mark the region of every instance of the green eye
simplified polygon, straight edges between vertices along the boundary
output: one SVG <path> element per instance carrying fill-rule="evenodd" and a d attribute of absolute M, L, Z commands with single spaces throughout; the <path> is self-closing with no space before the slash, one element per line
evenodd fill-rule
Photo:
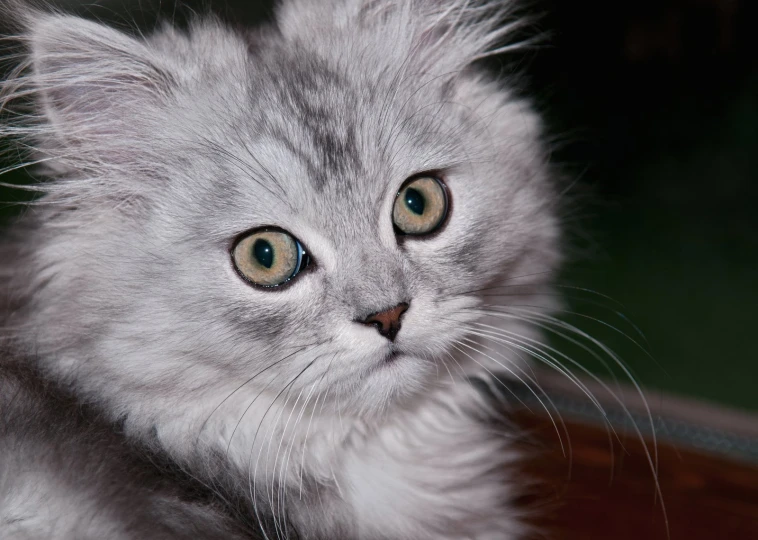
<path fill-rule="evenodd" d="M 302 245 L 291 235 L 283 231 L 273 230 L 261 230 L 253 233 L 240 239 L 234 247 L 232 255 L 235 266 L 243 277 L 254 284 L 265 287 L 276 287 L 292 279 L 309 264 L 310 260 Z"/>
<path fill-rule="evenodd" d="M 434 231 L 443 223 L 447 215 L 448 208 L 446 191 L 441 181 L 433 177 L 417 177 L 407 182 L 398 193 L 393 210 L 393 221 L 395 226 L 401 234 L 412 235 L 425 235 Z"/>

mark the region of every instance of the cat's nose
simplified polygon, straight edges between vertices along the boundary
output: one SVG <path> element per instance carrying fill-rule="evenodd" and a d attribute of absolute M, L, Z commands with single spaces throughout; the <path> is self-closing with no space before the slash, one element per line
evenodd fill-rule
<path fill-rule="evenodd" d="M 401 327 L 401 317 L 409 307 L 409 303 L 403 302 L 387 310 L 371 314 L 360 322 L 365 325 L 374 326 L 381 335 L 392 341 L 394 341 Z"/>

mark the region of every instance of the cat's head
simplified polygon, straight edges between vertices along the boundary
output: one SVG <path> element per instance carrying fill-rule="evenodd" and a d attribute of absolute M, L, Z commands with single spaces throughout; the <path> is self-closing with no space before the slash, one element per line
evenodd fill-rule
<path fill-rule="evenodd" d="M 14 126 L 28 133 L 47 169 L 46 195 L 29 212 L 35 226 L 25 238 L 17 289 L 30 295 L 23 326 L 26 338 L 52 370 L 93 399 L 105 399 L 118 415 L 160 399 L 181 408 L 203 404 L 204 414 L 233 390 L 247 398 L 308 393 L 357 413 L 377 412 L 484 361 L 467 338 L 484 333 L 482 305 L 530 304 L 528 294 L 547 282 L 557 262 L 557 222 L 538 121 L 529 106 L 480 73 L 472 64 L 507 36 L 500 9 L 477 2 L 332 0 L 319 3 L 293 1 L 280 8 L 277 27 L 250 36 L 235 32 L 210 18 L 194 24 L 186 33 L 166 27 L 149 37 L 131 37 L 99 24 L 67 16 L 34 14 L 28 24 L 29 71 L 7 85 L 11 93 L 32 92 L 36 110 Z M 511 295 L 488 295 L 503 283 L 523 287 Z"/>

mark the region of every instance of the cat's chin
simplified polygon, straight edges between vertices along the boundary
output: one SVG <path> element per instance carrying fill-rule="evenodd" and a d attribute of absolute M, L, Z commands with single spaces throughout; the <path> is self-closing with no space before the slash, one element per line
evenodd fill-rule
<path fill-rule="evenodd" d="M 408 356 L 402 351 L 393 347 L 388 350 L 384 357 L 381 361 L 381 364 L 389 364 L 398 361 L 402 361 L 403 357 L 404 358 Z"/>
<path fill-rule="evenodd" d="M 370 417 L 375 413 L 383 413 L 400 406 L 401 408 L 421 398 L 429 392 L 430 388 L 438 385 L 441 372 L 448 373 L 433 361 L 418 356 L 399 348 L 391 347 L 383 355 L 379 357 L 368 375 L 362 379 L 363 383 L 360 389 L 352 398 L 359 400 L 362 406 L 355 409 L 362 409 Z"/>

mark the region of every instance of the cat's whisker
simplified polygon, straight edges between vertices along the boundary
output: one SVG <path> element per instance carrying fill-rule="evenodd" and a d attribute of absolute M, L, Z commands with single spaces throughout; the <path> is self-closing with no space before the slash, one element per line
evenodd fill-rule
<path fill-rule="evenodd" d="M 285 478 L 286 471 L 283 462 L 277 474 L 277 464 L 281 457 L 281 449 L 287 434 L 287 429 L 305 388 L 302 387 L 295 402 L 290 408 L 290 413 L 284 426 L 281 430 L 279 445 L 275 454 L 274 464 L 271 468 L 274 480 L 279 474 L 279 483 L 273 482 L 270 487 L 270 498 L 271 508 L 277 508 L 277 504 L 281 505 L 282 498 L 286 487 Z M 279 409 L 279 413 L 274 421 L 272 425 L 272 437 L 269 437 L 266 455 L 266 463 L 269 464 L 269 455 L 273 438 L 273 430 L 278 424 L 288 406 L 287 407 L 292 386 L 285 396 L 285 401 Z M 283 539 L 287 537 L 284 528 L 286 528 L 285 512 L 275 513 L 274 522 L 278 538 L 281 531 L 284 534 Z M 295 440 L 295 429 L 301 418 L 316 382 L 311 384 L 311 390 L 297 417 L 295 425 L 292 429 L 290 447 L 291 448 Z M 278 502 L 274 500 L 274 489 L 277 488 Z M 281 523 L 279 523 L 279 519 L 277 515 L 281 517 Z M 285 448 L 285 455 L 288 453 Z M 286 461 L 289 462 L 288 456 Z M 326 372 L 321 377 L 322 379 Z"/>
<path fill-rule="evenodd" d="M 548 416 L 557 434 L 563 455 L 567 455 L 566 447 L 557 423 L 550 410 L 531 385 L 526 382 L 511 368 L 475 347 L 457 340 L 457 345 L 462 345 L 487 358 L 496 364 L 516 379 L 532 393 Z M 462 351 L 456 346 L 456 349 L 460 351 L 477 364 L 491 376 L 492 380 L 498 383 L 511 394 L 520 403 L 529 411 L 532 412 L 530 408 L 498 377 L 492 371 L 469 354 Z M 565 425 L 561 418 L 560 422 L 565 432 L 566 430 Z M 551 404 L 556 411 L 555 405 L 551 402 Z"/>
<path fill-rule="evenodd" d="M 326 385 L 327 389 L 327 395 L 333 389 L 332 380 L 332 373 L 330 368 L 333 360 L 336 356 L 336 352 L 330 361 L 329 366 L 326 371 L 327 375 L 327 381 Z M 316 493 L 319 500 L 319 504 L 324 508 L 324 503 L 322 497 L 321 490 L 318 483 L 316 485 Z M 334 415 L 334 410 L 335 406 L 332 402 L 332 414 L 328 414 L 327 417 L 330 418 L 330 426 L 331 432 L 333 435 Z M 327 400 L 325 397 L 319 410 L 319 417 L 323 416 L 323 410 Z M 304 465 L 304 460 L 301 464 L 301 490 L 302 488 L 302 476 Z"/>
<path fill-rule="evenodd" d="M 514 347 L 527 354 L 538 359 L 548 366 L 567 378 L 573 383 L 578 386 L 605 418 L 607 415 L 600 403 L 583 383 L 557 360 L 553 354 L 557 354 L 563 357 L 562 353 L 534 340 L 533 343 L 523 341 L 522 336 L 513 332 L 509 332 L 494 326 L 483 323 L 474 322 L 468 331 L 473 334 L 510 347 Z M 547 347 L 551 352 L 546 351 L 542 347 Z M 566 360 L 571 361 L 567 356 Z"/>
<path fill-rule="evenodd" d="M 234 437 L 238 430 L 238 429 L 244 418 L 258 399 L 258 398 L 262 396 L 266 391 L 276 380 L 276 378 L 272 378 L 253 398 L 243 411 L 236 423 L 227 443 L 226 454 L 228 457 L 231 446 Z"/>
<path fill-rule="evenodd" d="M 589 389 L 573 373 L 563 366 L 553 354 L 557 354 L 572 362 L 570 358 L 551 348 L 534 340 L 523 341 L 529 339 L 512 332 L 508 332 L 493 326 L 482 323 L 471 323 L 476 326 L 469 326 L 469 333 L 488 340 L 504 345 L 511 350 L 515 348 L 524 352 L 541 361 L 567 378 L 582 391 L 599 411 L 605 420 L 606 428 L 612 450 L 614 435 L 621 442 L 612 425 L 607 418 L 605 410 Z M 546 346 L 552 353 L 544 349 Z"/>
<path fill-rule="evenodd" d="M 544 322 L 537 323 L 527 315 L 520 317 L 506 310 L 527 307 L 535 307 L 539 310 L 539 306 L 529 306 L 521 304 L 510 304 L 507 306 L 500 306 L 484 304 L 478 307 L 469 309 L 479 312 L 486 311 L 492 312 L 488 315 L 500 318 L 504 317 L 522 321 L 540 328 Z M 557 331 L 553 331 L 553 334 L 563 338 L 580 348 L 589 354 L 602 365 L 612 379 L 615 384 L 619 382 L 615 372 L 612 369 L 604 357 L 600 355 L 585 344 L 571 337 L 561 334 Z M 499 330 L 499 328 L 481 323 L 476 323 L 482 326 L 487 327 L 491 330 Z M 555 310 L 559 312 L 562 310 Z"/>
<path fill-rule="evenodd" d="M 443 360 L 441 362 L 443 366 L 447 372 L 450 378 L 451 384 L 455 384 L 456 380 L 446 362 Z M 434 359 L 431 360 L 434 361 Z"/>
<path fill-rule="evenodd" d="M 249 493 L 251 500 L 256 501 L 256 478 L 259 462 L 264 445 L 261 445 L 254 466 L 252 463 L 252 456 L 259 433 L 266 417 L 280 396 L 292 386 L 297 380 L 301 376 L 314 364 L 319 357 L 312 360 L 294 377 L 276 394 L 267 408 L 260 420 L 251 443 L 251 450 L 248 467 L 248 479 Z M 261 517 L 258 512 L 256 503 L 254 506 L 257 520 L 262 524 Z M 264 531 L 264 536 L 268 537 Z"/>
<path fill-rule="evenodd" d="M 280 496 L 284 478 L 283 475 L 283 466 L 281 471 L 277 472 L 277 466 L 281 455 L 281 451 L 287 432 L 290 422 L 296 410 L 305 388 L 301 388 L 295 401 L 292 405 L 288 407 L 292 386 L 285 395 L 285 399 L 273 423 L 273 427 L 277 427 L 285 411 L 289 409 L 289 414 L 284 426 L 280 430 L 279 442 L 274 457 L 274 461 L 271 467 L 272 479 L 269 496 L 270 507 L 275 510 L 277 509 L 277 503 L 275 500 L 275 490 L 278 498 Z M 285 516 L 274 510 L 274 524 L 277 538 L 285 538 L 283 522 Z M 274 435 L 272 426 L 272 436 L 268 438 L 268 443 L 266 453 L 266 467 L 270 462 L 270 453 Z M 276 477 L 279 476 L 278 483 Z"/>
<path fill-rule="evenodd" d="M 604 358 L 584 343 L 550 326 L 551 324 L 558 326 L 578 335 L 596 346 L 623 369 L 625 365 L 613 352 L 603 346 L 593 338 L 586 334 L 582 335 L 578 329 L 551 316 L 542 316 L 537 311 L 525 310 L 515 306 L 507 306 L 500 309 L 491 307 L 489 311 L 491 315 L 525 321 L 536 326 L 581 348 L 604 366 L 618 384 L 617 378 Z M 592 376 L 584 367 L 563 353 L 545 344 L 539 344 L 543 347 L 547 347 L 551 350 L 581 369 L 588 375 Z M 633 383 L 637 383 L 631 372 L 625 370 L 628 377 Z M 520 336 L 528 341 L 538 343 L 533 339 Z M 605 385 L 604 389 L 611 394 L 611 389 Z M 477 323 L 483 326 L 492 326 L 482 323 Z M 598 378 L 596 382 L 601 383 Z"/>
<path fill-rule="evenodd" d="M 338 480 L 335 472 L 333 467 L 331 463 L 329 463 L 330 470 L 334 484 L 340 496 L 344 498 L 344 493 Z"/>
<path fill-rule="evenodd" d="M 465 379 L 467 375 L 466 372 L 460 363 L 450 351 L 445 351 L 447 357 L 450 358 L 461 373 L 461 379 Z"/>
<path fill-rule="evenodd" d="M 301 460 L 304 456 L 305 448 L 310 426 L 321 398 L 326 392 L 320 391 L 316 393 L 316 399 L 310 407 L 311 412 L 305 434 L 305 439 L 299 451 Z M 311 399 L 311 394 L 316 387 L 320 385 L 321 381 L 320 379 L 312 384 L 309 393 L 298 417 L 297 424 L 299 425 Z M 284 469 L 289 471 L 289 464 L 293 453 L 295 453 L 295 437 L 293 437 L 288 448 L 286 453 L 287 457 L 287 461 Z M 297 471 L 299 478 L 298 499 L 302 499 L 303 465 Z"/>
<path fill-rule="evenodd" d="M 304 438 L 301 454 L 301 458 L 299 470 L 299 487 L 298 496 L 302 499 L 303 474 L 305 467 L 305 458 L 308 439 L 312 423 L 318 402 L 318 397 L 317 401 L 312 410 L 307 429 Z M 329 392 L 331 389 L 331 385 L 327 383 L 325 392 L 323 393 L 324 397 L 319 412 L 319 416 L 321 416 L 323 412 L 323 406 L 327 399 Z M 332 357 L 324 372 L 319 380 L 319 386 L 321 386 L 321 382 L 326 375 L 329 374 L 332 363 L 336 356 L 336 352 Z"/>
<path fill-rule="evenodd" d="M 460 290 L 455 286 L 444 289 L 444 294 L 452 294 L 456 296 L 471 296 L 483 292 L 493 290 L 497 290 L 510 287 L 535 287 L 541 285 L 538 283 L 507 284 L 506 282 L 538 276 L 549 276 L 554 274 L 554 270 L 544 270 L 546 271 L 535 272 L 513 276 L 510 276 L 502 280 L 499 285 L 492 285 L 485 287 L 472 289 Z"/>
<path fill-rule="evenodd" d="M 546 399 L 552 410 L 558 416 L 558 420 L 567 439 L 569 452 L 569 459 L 571 456 L 570 437 L 566 426 L 560 411 L 547 392 L 542 388 L 533 372 L 530 376 L 518 363 L 514 362 L 500 351 L 487 346 L 470 338 L 462 338 L 462 339 L 485 349 L 498 356 L 508 363 L 511 368 L 507 368 L 502 363 L 489 356 L 487 357 L 496 363 L 500 367 L 506 369 L 514 369 L 521 373 L 526 382 L 519 379 L 535 397 L 546 412 L 550 416 L 550 412 L 534 389 L 535 387 L 542 396 Z M 509 348 L 509 351 L 520 357 L 526 366 L 530 366 L 521 356 L 518 351 L 515 351 Z M 560 433 L 558 433 L 562 448 L 563 446 Z M 500 381 L 498 376 L 494 379 Z"/>
<path fill-rule="evenodd" d="M 523 341 L 520 335 L 510 332 L 504 334 L 494 327 L 480 323 L 473 323 L 479 326 L 493 328 L 494 330 L 484 330 L 473 327 L 468 328 L 471 334 L 506 346 L 509 350 L 518 349 L 541 361 L 567 378 L 582 391 L 599 411 L 605 420 L 605 426 L 608 437 L 611 454 L 611 466 L 612 472 L 615 461 L 615 453 L 613 452 L 614 436 L 618 441 L 622 449 L 624 446 L 614 428 L 608 419 L 604 409 L 586 385 L 556 359 L 551 353 L 544 350 L 539 342 L 532 343 Z M 543 390 L 544 395 L 549 398 L 549 394 Z M 561 422 L 566 430 L 566 428 L 561 416 Z M 565 436 L 570 440 L 568 431 Z"/>
<path fill-rule="evenodd" d="M 542 290 L 544 283 L 520 283 L 510 284 L 506 282 L 534 276 L 553 273 L 553 270 L 535 273 L 509 277 L 498 284 L 486 287 L 461 291 L 454 288 L 447 289 L 446 293 L 456 296 L 467 297 L 474 294 L 487 298 L 499 298 L 525 296 L 565 298 L 572 299 L 608 310 L 631 326 L 639 337 L 645 341 L 647 340 L 643 332 L 619 310 L 625 310 L 625 306 L 616 299 L 592 289 L 552 282 L 546 290 Z M 553 289 L 561 289 L 575 291 L 582 294 L 568 294 L 564 292 L 557 292 Z M 511 289 L 522 287 L 529 289 L 524 292 L 511 292 Z M 615 309 L 608 305 L 609 301 L 620 309 Z M 591 300 L 586 296 L 597 297 L 600 300 Z"/>
<path fill-rule="evenodd" d="M 303 494 L 303 477 L 305 469 L 305 458 L 307 451 L 307 445 L 312 423 L 317 410 L 320 417 L 323 411 L 323 403 L 327 400 L 330 389 L 328 386 L 325 390 L 318 393 L 309 418 L 300 453 L 300 462 L 298 468 L 298 499 L 302 500 Z M 321 401 L 321 405 L 319 407 L 319 401 Z M 321 381 L 319 381 L 320 386 Z M 321 399 L 323 395 L 323 400 Z"/>
<path fill-rule="evenodd" d="M 513 313 L 497 310 L 481 310 L 481 313 L 529 322 L 551 334 L 558 336 L 583 348 L 598 358 L 599 354 L 577 340 L 556 329 L 556 326 L 573 333 L 597 347 L 620 367 L 641 398 L 650 426 L 655 426 L 650 408 L 644 393 L 631 372 L 612 350 L 585 332 L 566 322 L 536 311 L 513 308 Z M 516 341 L 538 344 L 540 348 L 547 349 L 567 360 L 598 384 L 619 406 L 631 424 L 636 437 L 641 441 L 654 478 L 657 496 L 661 499 L 662 510 L 665 522 L 669 523 L 658 476 L 657 438 L 653 429 L 652 436 L 653 452 L 651 453 L 645 441 L 640 428 L 635 419 L 621 398 L 603 381 L 588 369 L 566 355 L 548 345 L 537 342 L 533 339 L 500 329 L 496 329 Z M 490 326 L 483 323 L 474 323 L 481 326 Z M 507 306 L 503 306 L 502 310 L 511 309 Z M 596 398 L 591 400 L 598 406 Z M 618 442 L 622 444 L 620 438 L 616 435 Z M 603 412 L 608 424 L 607 415 Z"/>
<path fill-rule="evenodd" d="M 611 359 L 616 365 L 620 367 L 637 392 L 641 399 L 651 426 L 655 426 L 647 399 L 639 384 L 629 368 L 616 353 L 601 342 L 575 326 L 551 316 L 545 315 L 536 311 L 516 308 L 516 312 L 525 312 L 525 317 L 529 317 L 534 324 L 553 334 L 579 346 L 583 344 L 555 328 L 556 326 L 579 336 L 595 346 Z M 654 429 L 652 434 L 654 453 L 654 468 L 657 474 L 657 442 Z M 586 346 L 582 347 L 596 358 L 601 356 Z M 619 397 L 613 394 L 615 400 L 620 401 Z M 637 424 L 631 419 L 637 432 Z M 631 416 L 627 410 L 627 416 Z"/>
<path fill-rule="evenodd" d="M 572 310 L 557 308 L 551 308 L 551 312 L 568 315 L 589 320 L 597 324 L 609 329 L 623 337 L 634 345 L 637 349 L 648 357 L 652 361 L 656 361 L 650 353 L 648 349 L 627 333 L 613 325 L 596 317 Z M 539 305 L 527 304 L 509 304 L 505 306 L 499 305 L 484 304 L 480 307 L 487 309 L 531 308 L 537 312 L 543 308 Z M 582 299 L 585 302 L 595 306 L 607 308 L 614 315 L 622 319 L 626 322 L 631 322 L 620 312 L 612 309 L 599 302 L 595 302 Z M 485 298 L 495 297 L 542 296 L 547 294 L 537 293 L 520 293 L 518 294 L 484 295 Z M 637 326 L 632 325 L 635 331 L 646 341 L 646 339 Z M 551 296 L 572 298 L 564 294 L 555 294 Z"/>
<path fill-rule="evenodd" d="M 211 418 L 232 396 L 254 380 L 263 373 L 279 364 L 304 351 L 311 346 L 317 346 L 318 342 L 313 344 L 305 345 L 292 353 L 264 367 L 251 377 L 238 386 L 221 401 L 208 415 L 201 425 L 195 443 L 197 444 L 201 435 Z M 233 432 L 229 442 L 229 445 L 234 434 Z M 229 451 L 229 447 L 227 447 L 227 452 Z"/>
<path fill-rule="evenodd" d="M 285 476 L 289 470 L 290 459 L 293 451 L 296 438 L 295 434 L 316 387 L 320 385 L 326 372 L 311 384 L 305 400 L 301 407 L 292 430 L 291 440 L 288 447 L 285 451 L 286 460 L 282 464 L 280 472 L 280 484 L 278 505 L 281 516 L 287 516 L 286 507 L 286 503 Z M 285 529 L 284 533 L 286 538 L 288 537 L 287 526 L 287 521 L 284 521 Z M 318 393 L 312 410 L 317 404 L 321 393 Z M 284 432 L 281 439 L 284 440 Z M 284 430 L 286 433 L 286 425 Z M 277 468 L 275 463 L 274 468 Z"/>
<path fill-rule="evenodd" d="M 468 346 L 466 347 L 472 349 L 477 353 L 487 357 L 487 355 L 469 345 L 464 344 L 460 341 L 456 340 L 453 345 L 453 348 L 465 356 L 470 360 L 478 365 L 490 375 L 495 380 L 497 380 L 494 374 L 483 364 L 475 359 L 475 358 L 465 351 L 461 350 L 458 345 Z M 506 390 L 525 408 L 531 412 L 533 412 L 516 394 L 501 381 L 499 381 L 500 385 Z M 513 373 L 508 367 L 501 366 L 513 376 L 518 379 L 518 376 Z"/>

